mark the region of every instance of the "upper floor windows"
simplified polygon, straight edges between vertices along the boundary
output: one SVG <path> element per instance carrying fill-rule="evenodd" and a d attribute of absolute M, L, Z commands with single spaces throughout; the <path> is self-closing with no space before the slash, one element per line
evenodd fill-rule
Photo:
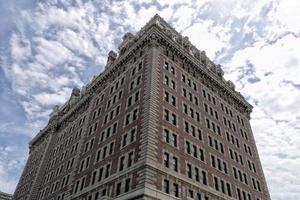
<path fill-rule="evenodd" d="M 129 131 L 123 134 L 122 136 L 121 147 L 124 147 L 128 145 L 129 144 L 133 143 L 136 139 L 136 133 L 137 131 L 135 126 L 134 128 L 133 128 Z"/>
<path fill-rule="evenodd" d="M 183 112 L 187 115 L 188 115 L 192 118 L 199 122 L 200 122 L 200 113 L 198 112 L 193 108 L 184 103 L 183 104 Z"/>
<path fill-rule="evenodd" d="M 125 168 L 126 166 L 126 168 L 131 167 L 134 161 L 134 153 L 135 152 L 131 151 L 129 152 L 124 155 L 122 155 L 119 159 L 119 171 L 123 171 Z"/>
<path fill-rule="evenodd" d="M 193 164 L 187 163 L 186 166 L 186 171 L 188 178 L 192 179 L 205 185 L 207 185 L 207 173 L 203 170 L 200 169 L 196 166 L 191 165 Z"/>
<path fill-rule="evenodd" d="M 217 125 L 213 122 L 208 119 L 206 119 L 206 127 L 211 130 L 215 133 L 217 133 L 220 137 L 222 135 L 220 126 Z"/>
<path fill-rule="evenodd" d="M 175 147 L 177 147 L 178 139 L 178 138 L 177 134 L 176 134 L 165 128 L 163 131 L 163 137 L 164 141 L 171 145 Z"/>
<path fill-rule="evenodd" d="M 164 167 L 169 168 L 170 168 L 175 171 L 177 172 L 178 170 L 178 157 L 175 156 L 167 152 L 164 152 L 163 157 L 163 162 Z"/>
<path fill-rule="evenodd" d="M 205 112 L 209 113 L 209 114 L 217 120 L 219 119 L 219 117 L 218 112 L 208 105 L 209 104 L 204 103 L 204 108 Z"/>
<path fill-rule="evenodd" d="M 202 140 L 202 133 L 201 129 L 200 129 L 196 127 L 192 124 L 187 121 L 184 121 L 184 130 L 185 132 L 190 134 L 194 137 L 200 140 Z"/>
<path fill-rule="evenodd" d="M 231 186 L 230 183 L 226 182 L 222 179 L 218 177 L 214 176 L 213 179 L 214 185 L 214 189 L 223 193 L 223 194 L 227 194 L 228 196 L 232 196 Z M 246 200 L 245 198 L 244 200 Z"/>
<path fill-rule="evenodd" d="M 210 102 L 212 102 L 215 106 L 216 104 L 216 100 L 214 96 L 213 96 L 205 90 L 202 90 L 203 96 L 203 97 L 209 101 Z"/>
<path fill-rule="evenodd" d="M 141 84 L 142 79 L 142 75 L 139 75 L 139 76 L 135 78 L 135 79 L 130 82 L 129 91 L 130 89 L 130 91 L 134 89 Z"/>
<path fill-rule="evenodd" d="M 141 61 L 138 65 L 138 66 L 133 67 L 131 70 L 131 76 L 134 76 L 137 72 L 141 70 L 143 66 L 143 64 Z"/>
<path fill-rule="evenodd" d="M 175 91 L 176 87 L 175 81 L 170 78 L 166 75 L 164 77 L 164 82 L 163 83 L 167 85 L 173 89 L 174 89 Z"/>
<path fill-rule="evenodd" d="M 223 154 L 224 154 L 224 147 L 223 143 L 214 138 L 213 138 L 210 136 L 208 136 L 209 144 L 209 146 L 214 148 L 216 150 Z"/>
<path fill-rule="evenodd" d="M 182 95 L 186 98 L 191 102 L 198 106 L 199 102 L 198 104 L 198 98 L 197 96 L 192 94 L 193 93 L 184 88 L 182 88 Z"/>
<path fill-rule="evenodd" d="M 170 92 L 164 91 L 164 100 L 170 104 L 176 107 L 176 97 L 169 93 Z"/>
<path fill-rule="evenodd" d="M 228 167 L 227 162 L 226 162 L 222 160 L 216 156 L 212 154 L 211 155 L 210 157 L 211 161 L 211 166 L 226 174 L 228 174 Z"/>
<path fill-rule="evenodd" d="M 128 125 L 132 123 L 133 121 L 137 120 L 138 116 L 138 108 L 135 108 L 134 110 L 128 113 L 125 117 L 125 125 Z"/>
<path fill-rule="evenodd" d="M 172 124 L 176 126 L 177 124 L 177 117 L 175 113 L 173 113 L 170 111 L 166 109 L 164 109 L 164 119 Z"/>
<path fill-rule="evenodd" d="M 164 64 L 164 69 L 165 69 L 173 74 L 175 74 L 175 67 L 170 65 L 166 60 Z"/>
<path fill-rule="evenodd" d="M 193 156 L 194 157 L 204 162 L 205 160 L 204 154 L 204 150 L 191 142 L 187 140 L 186 139 L 185 148 L 185 153 L 186 153 Z"/>
<path fill-rule="evenodd" d="M 182 73 L 181 80 L 185 83 L 190 87 L 194 89 L 196 92 L 197 90 L 197 84 L 188 77 L 187 75 L 183 74 Z"/>
<path fill-rule="evenodd" d="M 127 103 L 127 107 L 129 107 L 134 104 L 138 101 L 140 100 L 140 91 L 138 91 L 133 94 L 133 95 L 128 98 Z"/>

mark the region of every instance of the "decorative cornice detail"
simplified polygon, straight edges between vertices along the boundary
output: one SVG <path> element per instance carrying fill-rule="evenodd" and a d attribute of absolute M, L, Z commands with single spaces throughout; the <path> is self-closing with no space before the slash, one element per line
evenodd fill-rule
<path fill-rule="evenodd" d="M 116 58 L 116 53 L 110 52 L 112 59 L 108 59 L 108 67 L 100 74 L 94 77 L 92 81 L 88 85 L 83 87 L 81 91 L 77 89 L 73 90 L 72 94 L 68 102 L 59 109 L 55 107 L 48 124 L 45 128 L 38 133 L 30 143 L 31 146 L 34 143 L 43 135 L 53 128 L 62 127 L 62 124 L 75 118 L 76 117 L 69 117 L 79 112 L 84 105 L 89 103 L 92 96 L 100 92 L 111 82 L 123 72 L 126 70 L 126 66 L 131 57 L 135 56 L 146 44 L 157 46 L 161 44 L 175 55 L 188 64 L 192 71 L 193 76 L 197 78 L 205 85 L 212 90 L 217 91 L 220 97 L 224 99 L 242 113 L 243 113 L 249 118 L 253 107 L 247 102 L 241 94 L 235 91 L 234 84 L 230 81 L 226 81 L 223 77 L 224 73 L 220 65 L 215 64 L 206 56 L 205 51 L 201 51 L 191 44 L 188 38 L 182 36 L 164 20 L 160 16 L 156 15 L 134 36 L 132 33 L 126 33 L 119 47 L 119 54 Z"/>

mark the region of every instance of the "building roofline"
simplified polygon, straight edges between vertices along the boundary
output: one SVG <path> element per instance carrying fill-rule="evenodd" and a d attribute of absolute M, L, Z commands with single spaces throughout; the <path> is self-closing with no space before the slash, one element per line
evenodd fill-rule
<path fill-rule="evenodd" d="M 148 33 L 152 34 L 156 30 L 156 33 L 160 35 L 167 41 L 174 46 L 186 57 L 202 72 L 219 86 L 232 96 L 235 100 L 241 104 L 246 108 L 246 111 L 250 116 L 253 106 L 246 101 L 245 99 L 239 92 L 235 91 L 233 83 L 230 81 L 226 81 L 223 77 L 223 72 L 219 65 L 214 64 L 205 54 L 205 52 L 198 50 L 195 46 L 191 44 L 187 37 L 183 36 L 179 33 L 169 24 L 161 17 L 157 14 L 151 18 L 141 30 L 137 32 L 133 39 L 135 43 L 132 47 L 127 42 L 128 49 L 124 53 L 120 53 L 122 51 L 122 47 L 121 47 L 118 55 L 113 63 L 98 75 L 93 77 L 92 81 L 82 88 L 80 92 L 80 96 L 72 104 L 71 102 L 73 94 L 70 99 L 58 109 L 56 110 L 54 114 L 52 112 L 49 122 L 50 122 L 52 115 L 59 116 L 59 120 L 57 120 L 57 123 L 62 123 L 67 116 L 83 103 L 86 99 L 81 97 L 88 95 L 88 96 L 96 90 L 98 85 L 108 77 L 112 73 L 118 70 L 118 66 L 126 62 L 127 58 L 132 55 L 132 52 L 136 50 L 140 46 L 147 40 L 149 36 Z M 48 123 L 45 128 L 40 131 L 29 143 L 30 147 L 36 142 L 46 133 L 50 130 L 51 124 L 52 123 Z M 211 70 L 201 62 L 201 59 L 205 59 L 208 65 L 212 67 L 217 67 L 220 73 Z M 188 50 L 183 47 L 187 44 L 189 48 Z M 64 110 L 69 106 L 68 110 L 65 113 Z M 198 53 L 202 56 L 197 57 Z"/>

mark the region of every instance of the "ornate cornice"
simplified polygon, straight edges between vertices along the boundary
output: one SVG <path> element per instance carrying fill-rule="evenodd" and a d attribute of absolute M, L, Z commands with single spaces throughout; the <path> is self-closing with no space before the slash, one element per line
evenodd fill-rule
<path fill-rule="evenodd" d="M 158 42 L 163 45 L 175 55 L 181 59 L 191 67 L 193 71 L 191 73 L 209 88 L 217 92 L 221 98 L 233 106 L 242 113 L 249 118 L 253 107 L 251 106 L 239 92 L 235 91 L 235 85 L 230 81 L 226 81 L 223 77 L 224 73 L 220 65 L 216 65 L 211 61 L 206 56 L 204 51 L 200 51 L 194 46 L 189 42 L 188 38 L 182 36 L 166 22 L 160 17 L 156 14 L 145 26 L 137 35 L 148 33 L 151 37 L 150 38 Z"/>
<path fill-rule="evenodd" d="M 234 84 L 230 81 L 226 81 L 223 77 L 223 72 L 220 65 L 216 65 L 206 56 L 204 51 L 198 50 L 195 46 L 191 44 L 188 38 L 182 36 L 164 20 L 160 16 L 155 15 L 135 36 L 127 33 L 127 37 L 124 36 L 123 41 L 119 47 L 119 56 L 112 59 L 107 68 L 100 74 L 96 77 L 85 87 L 80 92 L 80 97 L 71 96 L 70 100 L 63 106 L 59 109 L 56 108 L 49 121 L 48 125 L 35 136 L 29 144 L 30 146 L 37 142 L 42 136 L 48 134 L 51 130 L 55 130 L 59 127 L 62 128 L 66 122 L 74 120 L 82 107 L 87 106 L 94 95 L 101 92 L 104 88 L 123 72 L 126 70 L 126 65 L 132 57 L 136 55 L 146 44 L 159 46 L 159 44 L 162 45 L 185 62 L 191 67 L 192 71 L 191 73 L 209 88 L 217 92 L 219 96 L 249 118 L 253 107 L 246 101 L 242 95 L 234 90 Z"/>

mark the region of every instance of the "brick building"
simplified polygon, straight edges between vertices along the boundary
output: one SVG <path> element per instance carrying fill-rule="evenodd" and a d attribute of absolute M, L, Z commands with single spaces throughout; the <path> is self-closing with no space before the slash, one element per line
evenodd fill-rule
<path fill-rule="evenodd" d="M 11 200 L 12 199 L 12 195 L 10 194 L 4 193 L 0 191 L 0 200 Z"/>
<path fill-rule="evenodd" d="M 105 70 L 89 84 L 81 89 L 73 89 L 70 99 L 63 106 L 54 108 L 47 126 L 34 137 L 30 143 L 30 152 L 28 160 L 14 195 L 13 200 L 22 199 L 39 200 L 46 199 L 56 200 L 71 199 L 84 199 L 88 200 L 103 199 L 190 199 L 213 200 L 217 199 L 260 200 L 269 200 L 270 198 L 249 122 L 252 107 L 234 87 L 232 82 L 224 80 L 221 66 L 213 63 L 205 54 L 190 43 L 187 37 L 183 37 L 160 17 L 156 15 L 135 35 L 128 33 L 124 36 L 117 55 L 113 50 L 109 53 Z"/>

